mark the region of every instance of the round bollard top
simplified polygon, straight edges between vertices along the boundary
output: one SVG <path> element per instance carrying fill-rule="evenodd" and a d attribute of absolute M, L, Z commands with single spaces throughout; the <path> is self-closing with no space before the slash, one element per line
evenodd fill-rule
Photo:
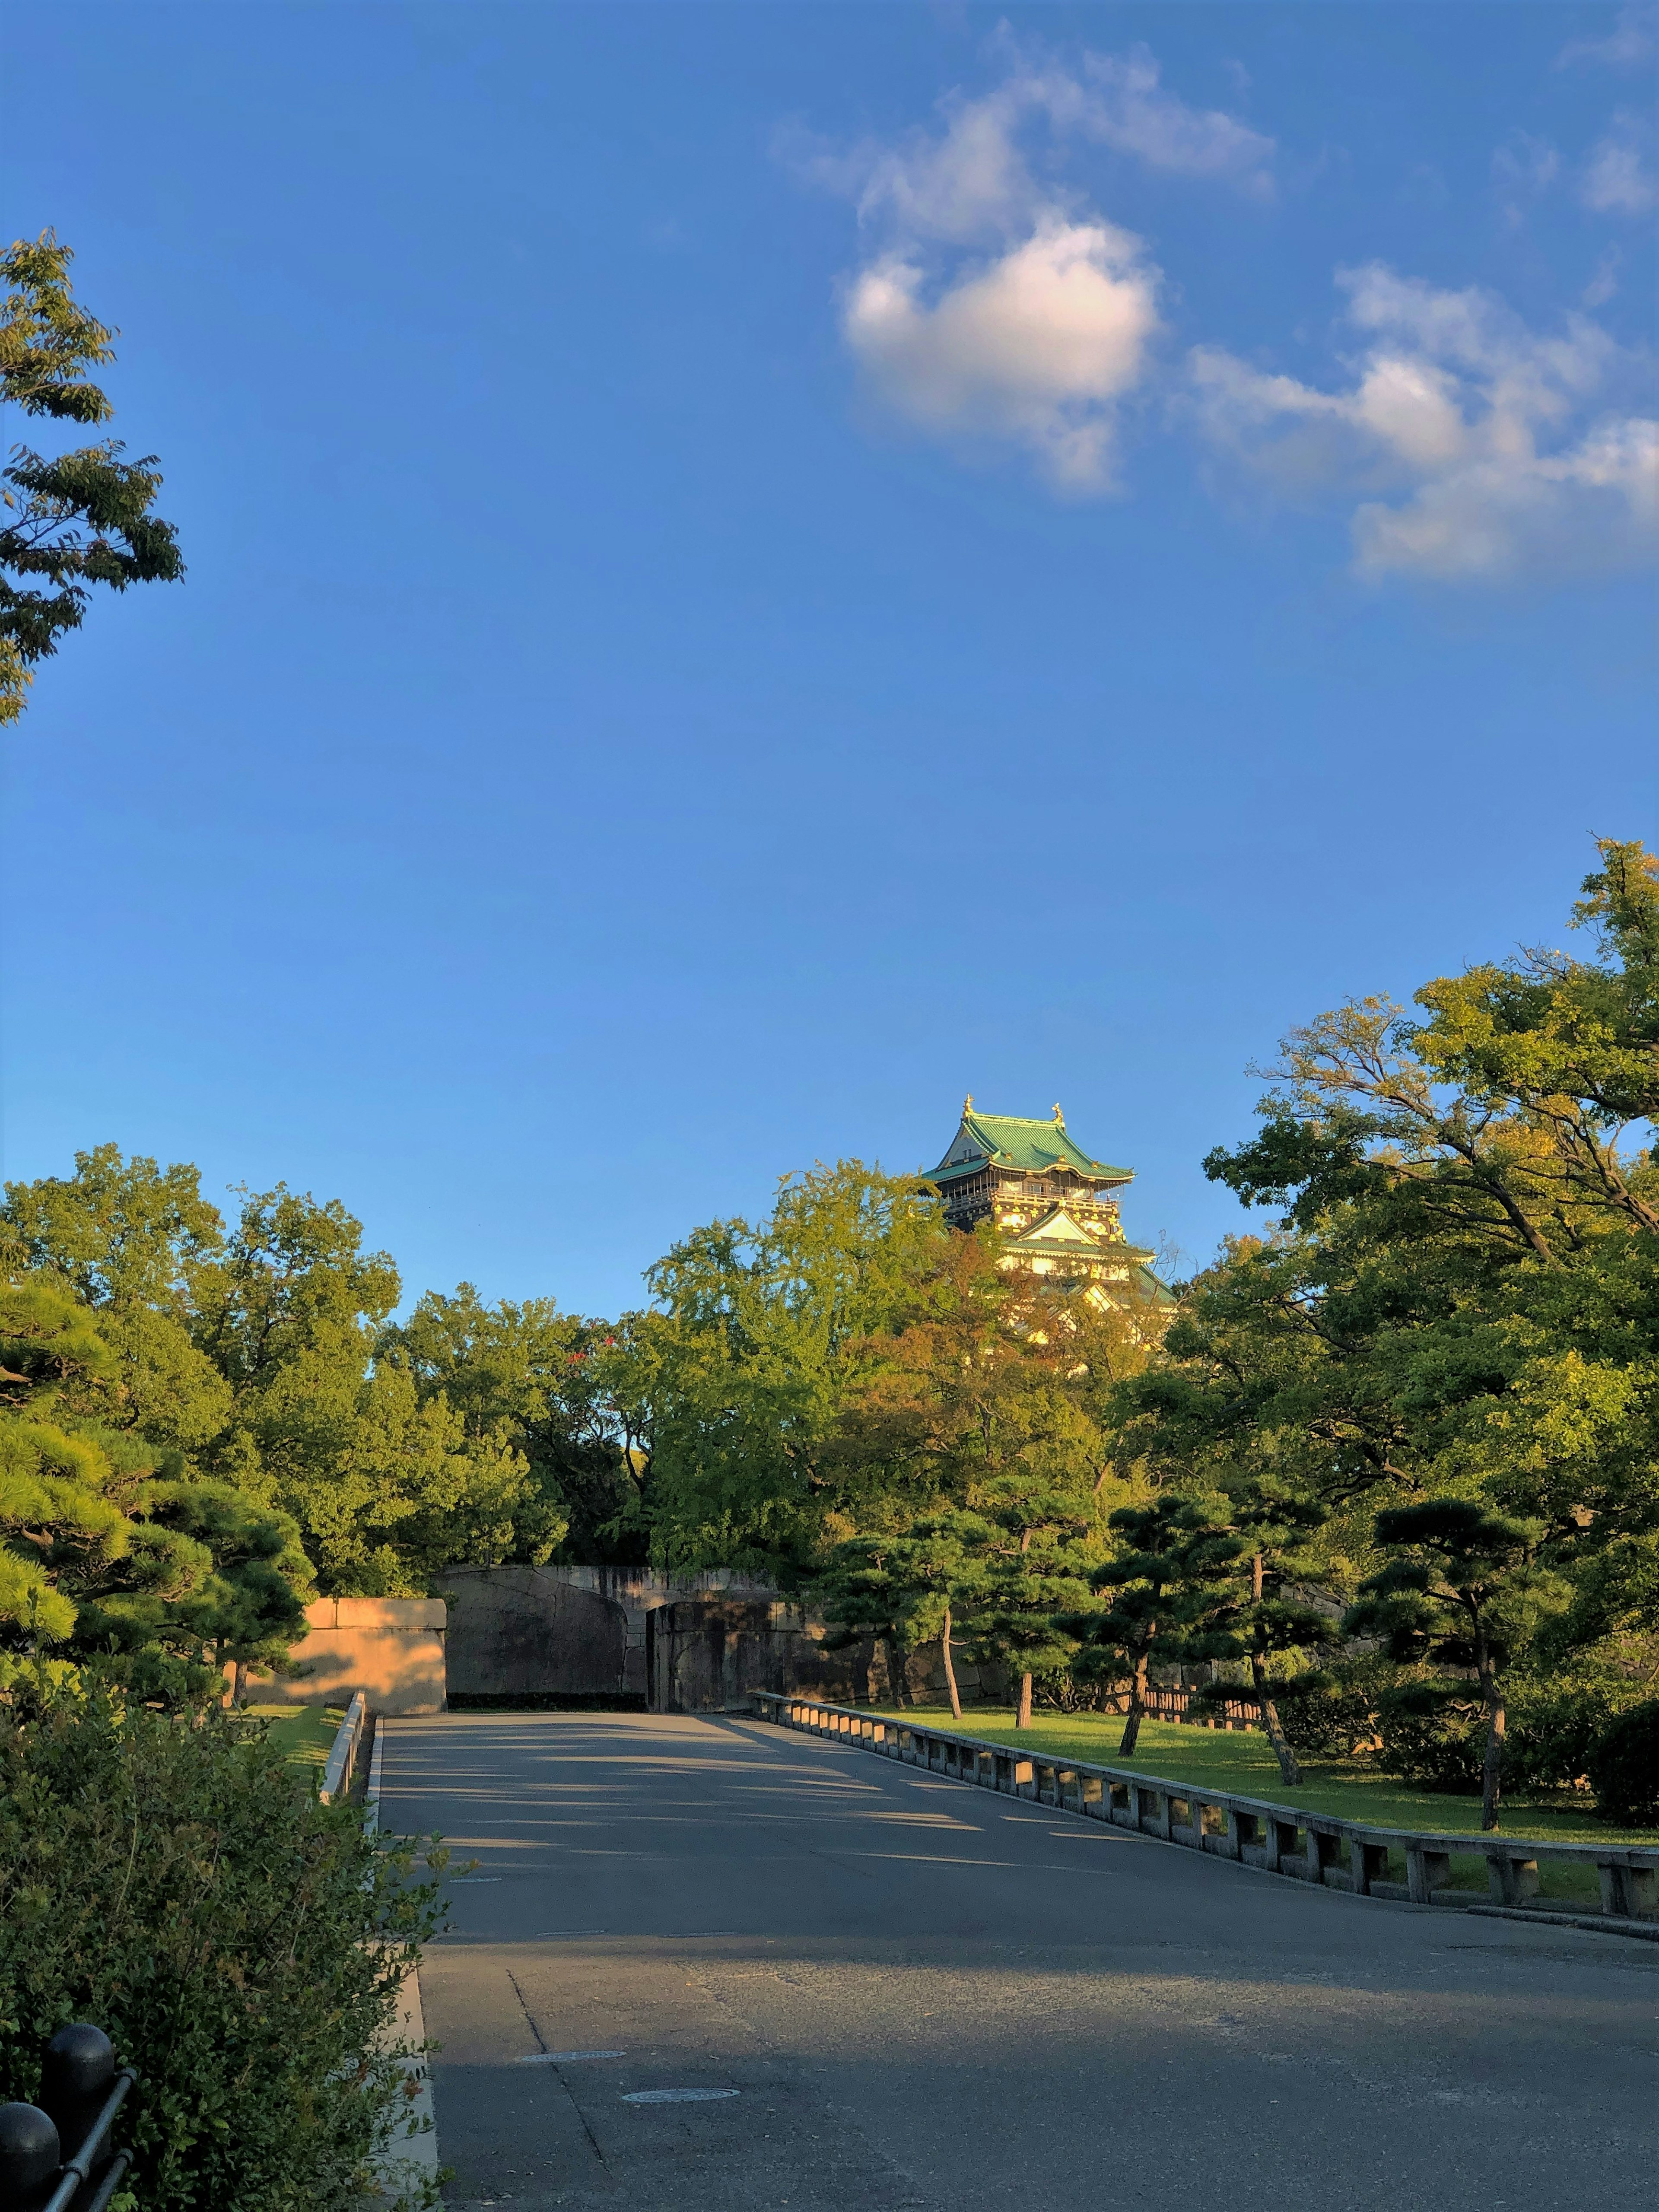
<path fill-rule="evenodd" d="M 25 2204 L 33 2201 L 33 2195 L 56 2174 L 62 2160 L 58 2130 L 46 2112 L 30 2104 L 15 2102 L 0 2106 L 0 2177 L 8 2185 L 8 2200 Z"/>
<path fill-rule="evenodd" d="M 77 2097 L 106 2090 L 115 2073 L 115 2054 L 110 2038 L 97 2026 L 80 2021 L 58 2029 L 49 2042 L 43 2064 L 42 2087 L 59 2087 Z"/>
<path fill-rule="evenodd" d="M 78 2154 L 109 2093 L 115 2073 L 114 2051 L 109 2038 L 100 2028 L 88 2023 L 74 2023 L 58 2030 L 49 2043 L 43 2060 L 39 2095 L 40 2104 L 56 2124 L 66 2156 Z"/>

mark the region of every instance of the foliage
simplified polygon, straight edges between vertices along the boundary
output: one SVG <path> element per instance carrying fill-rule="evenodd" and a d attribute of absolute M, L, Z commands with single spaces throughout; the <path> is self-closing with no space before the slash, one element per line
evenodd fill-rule
<path fill-rule="evenodd" d="M 1304 1759 L 1340 1759 L 1358 1758 L 1380 1750 L 1380 1698 L 1398 1678 L 1401 1670 L 1387 1661 L 1366 1658 L 1338 1660 L 1328 1667 L 1304 1670 L 1279 1687 L 1276 1700 L 1285 1736 L 1294 1752 Z"/>
<path fill-rule="evenodd" d="M 808 1571 L 824 1543 L 870 1526 L 892 1483 L 892 1467 L 845 1446 L 842 1419 L 872 1360 L 871 1342 L 892 1326 L 950 1241 L 935 1205 L 918 1179 L 890 1176 L 858 1161 L 843 1161 L 782 1182 L 769 1219 L 756 1226 L 740 1219 L 709 1224 L 673 1247 L 647 1276 L 663 1315 L 649 1346 L 653 1364 L 653 1552 L 665 1565 L 762 1565 L 789 1578 Z"/>
<path fill-rule="evenodd" d="M 984 1601 L 983 1547 L 991 1532 L 978 1515 L 947 1510 L 916 1521 L 904 1533 L 848 1539 L 832 1548 L 812 1580 L 813 1598 L 830 1622 L 839 1625 L 842 1636 L 871 1633 L 886 1643 L 890 1656 L 890 1675 L 898 1703 L 904 1703 L 904 1655 L 920 1644 L 939 1640 L 952 1713 L 959 1720 L 963 1711 L 954 1669 L 952 1643 L 960 1616 Z"/>
<path fill-rule="evenodd" d="M 1267 1236 L 1238 1238 L 1183 1292 L 1160 1360 L 1118 1391 L 1118 1449 L 1161 1488 L 1229 1498 L 1241 1533 L 1288 1505 L 1303 1525 L 1262 1548 L 1267 1599 L 1332 1613 L 1348 1603 L 1348 1632 L 1439 1646 L 1437 1684 L 1406 1685 L 1379 1722 L 1390 1759 L 1468 1781 L 1463 1710 L 1473 1695 L 1484 1712 L 1483 1792 L 1494 1819 L 1502 1787 L 1505 1686 L 1541 1681 L 1595 1648 L 1659 1628 L 1659 1173 L 1647 1137 L 1659 1097 L 1659 866 L 1641 847 L 1606 839 L 1573 920 L 1598 935 L 1594 960 L 1538 951 L 1424 985 L 1415 1019 L 1382 999 L 1358 999 L 1290 1035 L 1255 1138 L 1205 1163 L 1247 1202 L 1279 1210 Z M 1481 1561 L 1404 1537 L 1399 1514 L 1472 1517 L 1497 1547 Z M 1516 1745 L 1517 1773 L 1565 1760 L 1583 1731 L 1563 1710 L 1555 1723 Z"/>
<path fill-rule="evenodd" d="M 19 446 L 0 473 L 6 517 L 0 524 L 0 724 L 16 720 L 23 709 L 33 665 L 55 652 L 59 635 L 81 625 L 93 583 L 121 591 L 135 582 L 177 580 L 185 573 L 173 529 L 151 512 L 161 481 L 154 454 L 127 463 L 121 442 L 111 441 L 47 458 Z M 0 275 L 8 289 L 0 302 L 0 400 L 30 414 L 91 426 L 108 420 L 114 410 L 85 371 L 112 361 L 112 331 L 76 305 L 68 277 L 72 254 L 49 230 L 33 242 L 19 240 L 0 255 Z"/>
<path fill-rule="evenodd" d="M 1463 1679 L 1423 1684 L 1419 1702 L 1425 1711 L 1465 1702 L 1468 1676 L 1473 1673 L 1486 1720 L 1482 1762 L 1483 1827 L 1498 1826 L 1506 1722 L 1504 1680 L 1511 1659 L 1525 1643 L 1532 1616 L 1559 1586 L 1536 1565 L 1541 1524 L 1499 1515 L 1475 1501 L 1450 1498 L 1387 1509 L 1377 1516 L 1376 1537 L 1395 1551 L 1385 1565 L 1362 1584 L 1358 1600 L 1343 1619 L 1347 1633 L 1376 1636 L 1396 1662 L 1434 1663 L 1455 1669 Z"/>
<path fill-rule="evenodd" d="M 1599 1817 L 1632 1827 L 1659 1827 L 1659 1697 L 1650 1697 L 1613 1716 L 1592 1745 L 1587 1764 Z"/>
<path fill-rule="evenodd" d="M 60 2024 L 87 2018 L 103 2025 L 140 2077 L 129 2105 L 138 2196 L 149 2212 L 306 2212 L 358 2205 L 368 2159 L 404 2108 L 402 2066 L 377 2040 L 394 2019 L 400 1978 L 436 1925 L 435 1883 L 416 1882 L 414 1847 L 368 1838 L 353 1807 L 325 1808 L 252 1729 L 215 1712 L 188 1727 L 94 1696 L 83 1703 L 58 1698 L 27 1723 L 0 1711 L 0 2098 L 28 2099 L 37 2087 L 40 2050 Z"/>
<path fill-rule="evenodd" d="M 1119 1755 L 1133 1755 L 1146 1711 L 1149 1668 L 1184 1659 L 1198 1625 L 1216 1601 L 1237 1547 L 1206 1502 L 1169 1490 L 1144 1505 L 1120 1507 L 1110 1515 L 1109 1527 L 1117 1546 L 1113 1557 L 1093 1571 L 1091 1584 L 1105 1596 L 1103 1607 L 1074 1622 L 1084 1651 L 1083 1667 L 1116 1680 L 1127 1675 L 1131 1687 Z"/>
<path fill-rule="evenodd" d="M 196 1169 L 124 1157 L 109 1144 L 76 1156 L 75 1176 L 8 1186 L 1 1221 L 14 1265 L 34 1282 L 66 1287 L 88 1304 L 111 1359 L 77 1378 L 63 1402 L 79 1419 L 176 1455 L 178 1472 L 242 1493 L 267 1515 L 291 1519 L 327 1595 L 421 1595 L 446 1565 L 522 1555 L 547 1522 L 531 1494 L 530 1470 L 509 1432 L 486 1423 L 472 1433 L 441 1386 L 424 1389 L 410 1361 L 376 1352 L 401 1285 L 388 1255 L 364 1250 L 361 1224 L 339 1204 L 289 1191 L 240 1192 L 237 1218 L 228 1225 L 201 1194 Z"/>
<path fill-rule="evenodd" d="M 662 1317 L 647 1314 L 627 1315 L 616 1323 L 561 1313 L 550 1298 L 486 1305 L 472 1285 L 462 1283 L 452 1296 L 428 1293 L 405 1322 L 381 1333 L 378 1358 L 409 1367 L 424 1403 L 441 1393 L 462 1418 L 469 1450 L 489 1446 L 517 1455 L 526 1470 L 525 1488 L 514 1508 L 513 1537 L 504 1557 L 535 1563 L 554 1557 L 603 1564 L 641 1564 L 648 1553 L 652 1455 L 653 1353 Z"/>
<path fill-rule="evenodd" d="M 1659 1825 L 1659 1699 L 1648 1699 L 1614 1717 L 1603 1729 L 1590 1751 L 1587 1765 L 1601 1817 L 1620 1825 Z"/>
<path fill-rule="evenodd" d="M 226 1661 L 281 1662 L 303 1630 L 311 1574 L 292 1522 L 228 1487 L 186 1477 L 177 1455 L 159 1452 L 136 1436 L 64 1415 L 77 1392 L 107 1382 L 117 1364 L 88 1313 L 69 1291 L 35 1277 L 0 1286 L 0 1687 L 49 1649 L 65 1664 L 97 1658 L 104 1674 L 141 1695 L 174 1703 L 204 1695 Z"/>

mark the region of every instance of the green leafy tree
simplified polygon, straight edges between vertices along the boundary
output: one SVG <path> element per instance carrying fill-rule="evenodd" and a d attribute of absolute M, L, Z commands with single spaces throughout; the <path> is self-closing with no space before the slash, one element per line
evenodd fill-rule
<path fill-rule="evenodd" d="M 884 1471 L 872 1460 L 855 1461 L 839 1437 L 842 1412 L 870 1356 L 870 1339 L 890 1324 L 948 1239 L 936 1202 L 919 1179 L 890 1176 L 854 1160 L 785 1180 L 768 1221 L 755 1226 L 739 1219 L 708 1224 L 678 1243 L 647 1273 L 661 1323 L 647 1341 L 655 1374 L 652 1424 L 654 1551 L 666 1565 L 760 1565 L 787 1576 L 807 1571 L 824 1545 L 869 1524 L 863 1500 L 866 1484 L 884 1485 Z"/>
<path fill-rule="evenodd" d="M 494 1439 L 521 1455 L 528 1471 L 528 1488 L 517 1516 L 511 1557 L 533 1563 L 558 1555 L 586 1563 L 641 1565 L 648 1555 L 653 1328 L 659 1316 L 633 1315 L 614 1323 L 562 1313 L 550 1298 L 487 1305 L 471 1285 L 463 1284 L 450 1296 L 428 1292 L 406 1321 L 382 1333 L 378 1357 L 409 1366 L 425 1400 L 440 1393 L 462 1414 L 470 1446 Z"/>
<path fill-rule="evenodd" d="M 288 1191 L 245 1192 L 231 1226 L 201 1195 L 196 1169 L 124 1157 L 110 1145 L 76 1156 L 75 1176 L 8 1186 L 0 1228 L 11 1263 L 89 1302 L 109 1359 L 76 1376 L 61 1403 L 76 1419 L 179 1454 L 184 1474 L 242 1492 L 270 1518 L 293 1521 L 329 1595 L 420 1595 L 443 1567 L 462 1558 L 483 1564 L 511 1556 L 520 1540 L 531 1475 L 513 1437 L 485 1425 L 474 1435 L 441 1389 L 423 1392 L 408 1364 L 375 1353 L 401 1286 L 389 1256 L 364 1249 L 361 1225 L 342 1206 Z"/>
<path fill-rule="evenodd" d="M 1659 945 L 1659 870 L 1641 847 L 1605 840 L 1574 921 L 1598 933 L 1594 959 L 1538 951 L 1424 985 L 1414 1017 L 1382 1000 L 1356 1000 L 1289 1036 L 1255 1139 L 1205 1164 L 1248 1202 L 1279 1211 L 1267 1237 L 1237 1239 L 1184 1291 L 1160 1361 L 1118 1392 L 1117 1448 L 1161 1484 L 1297 1501 L 1327 1521 L 1267 1565 L 1267 1602 L 1333 1612 L 1353 1596 L 1380 1514 L 1431 1498 L 1469 1499 L 1500 1518 L 1537 1524 L 1535 1565 L 1557 1578 L 1561 1601 L 1534 1611 L 1512 1668 L 1609 1673 L 1622 1640 L 1659 1631 L 1659 1185 L 1647 1119 L 1659 1096 L 1655 945 Z M 1273 1635 L 1302 1639 L 1275 1613 Z"/>
<path fill-rule="evenodd" d="M 79 1611 L 64 1578 L 105 1572 L 125 1553 L 131 1540 L 130 1516 L 112 1492 L 114 1474 L 106 1456 L 91 1440 L 70 1434 L 52 1418 L 56 1398 L 69 1378 L 107 1365 L 108 1357 L 88 1316 L 65 1291 L 28 1283 L 0 1285 L 0 1688 L 13 1678 L 18 1656 L 40 1656 L 45 1645 L 63 1644 L 74 1632 Z"/>
<path fill-rule="evenodd" d="M 1385 1510 L 1377 1516 L 1376 1536 L 1395 1555 L 1365 1583 L 1342 1624 L 1349 1634 L 1376 1637 L 1397 1661 L 1438 1664 L 1474 1674 L 1487 1723 L 1482 1772 L 1482 1827 L 1488 1831 L 1499 1826 L 1505 1735 L 1505 1671 L 1523 1644 L 1540 1595 L 1549 1594 L 1547 1579 L 1536 1565 L 1540 1525 L 1500 1515 L 1468 1498 L 1441 1498 Z"/>
<path fill-rule="evenodd" d="M 5 514 L 0 523 L 0 723 L 15 721 L 22 711 L 34 664 L 55 652 L 60 635 L 80 626 L 93 584 L 122 592 L 133 583 L 179 580 L 185 572 L 173 528 L 152 513 L 161 481 L 154 455 L 128 463 L 120 441 L 110 441 L 49 457 L 18 446 L 0 474 Z M 19 240 L 0 256 L 0 276 L 8 289 L 0 301 L 0 400 L 31 415 L 91 427 L 108 421 L 113 407 L 87 372 L 112 361 L 112 331 L 75 303 L 68 276 L 72 253 L 49 230 L 33 242 Z"/>

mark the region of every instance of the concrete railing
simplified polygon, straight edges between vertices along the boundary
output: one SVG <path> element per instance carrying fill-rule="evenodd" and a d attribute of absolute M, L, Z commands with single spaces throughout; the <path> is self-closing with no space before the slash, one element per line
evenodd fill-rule
<path fill-rule="evenodd" d="M 750 1701 L 758 1717 L 866 1748 L 911 1765 L 1256 1868 L 1356 1894 L 1423 1904 L 1480 1907 L 1479 1893 L 1452 1888 L 1453 1856 L 1485 1857 L 1492 1907 L 1616 1923 L 1620 1933 L 1659 1933 L 1659 1849 L 1613 1844 L 1571 1844 L 1484 1833 L 1465 1837 L 1376 1826 L 1196 1784 L 1011 1747 L 804 1697 L 755 1692 Z M 1600 1878 L 1601 1912 L 1540 1899 L 1539 1861 L 1594 1865 Z M 1395 1857 L 1403 1862 L 1404 1881 L 1389 1878 Z"/>
<path fill-rule="evenodd" d="M 349 1791 L 368 1715 L 363 1692 L 357 1691 L 353 1695 L 331 1748 L 319 1793 L 325 1804 Z"/>

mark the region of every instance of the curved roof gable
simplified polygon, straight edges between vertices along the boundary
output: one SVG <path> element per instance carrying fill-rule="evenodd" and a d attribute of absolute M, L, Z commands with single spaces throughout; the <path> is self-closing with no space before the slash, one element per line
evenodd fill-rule
<path fill-rule="evenodd" d="M 985 1115 L 971 1109 L 964 1111 L 956 1138 L 938 1166 L 927 1177 L 935 1182 L 950 1182 L 988 1164 L 1027 1174 L 1066 1167 L 1095 1182 L 1122 1185 L 1133 1180 L 1133 1171 L 1091 1158 L 1071 1139 L 1059 1115 L 1045 1120 Z"/>

